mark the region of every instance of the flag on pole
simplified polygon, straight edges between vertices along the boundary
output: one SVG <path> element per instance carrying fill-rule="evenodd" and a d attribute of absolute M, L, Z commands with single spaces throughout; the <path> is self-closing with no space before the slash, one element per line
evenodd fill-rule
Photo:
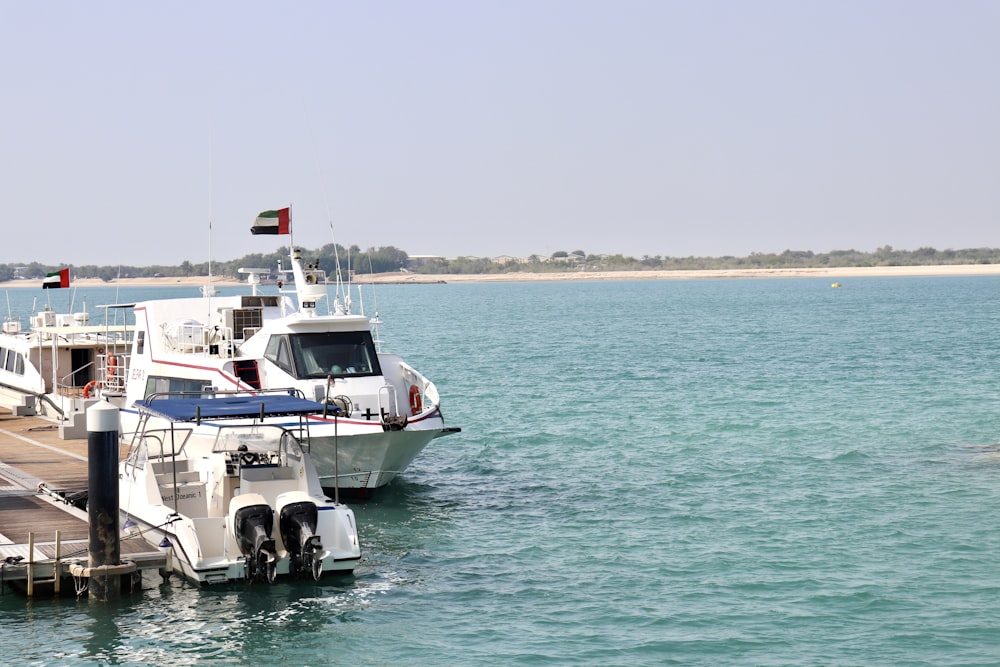
<path fill-rule="evenodd" d="M 47 275 L 43 280 L 42 287 L 43 289 L 54 288 L 68 288 L 70 285 L 70 275 L 69 268 L 66 268 L 59 271 L 47 274 Z"/>
<path fill-rule="evenodd" d="M 277 210 L 272 210 L 264 211 L 260 213 L 251 229 L 252 234 L 268 234 L 272 235 L 283 234 L 290 234 L 290 207 Z"/>

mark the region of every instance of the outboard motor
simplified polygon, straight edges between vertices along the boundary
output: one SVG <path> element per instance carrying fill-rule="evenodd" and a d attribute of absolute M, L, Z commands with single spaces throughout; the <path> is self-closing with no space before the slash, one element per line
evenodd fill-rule
<path fill-rule="evenodd" d="M 230 506 L 231 523 L 241 552 L 245 558 L 245 578 L 249 581 L 255 580 L 273 582 L 276 575 L 276 551 L 275 541 L 271 536 L 274 519 L 274 512 L 263 497 L 257 494 L 233 497 Z"/>
<path fill-rule="evenodd" d="M 307 495 L 299 492 L 278 495 L 279 513 L 279 528 L 282 541 L 290 556 L 290 573 L 304 577 L 310 574 L 314 580 L 319 580 L 322 573 L 322 566 L 325 555 L 320 536 L 315 534 L 318 521 L 318 511 L 316 505 Z"/>

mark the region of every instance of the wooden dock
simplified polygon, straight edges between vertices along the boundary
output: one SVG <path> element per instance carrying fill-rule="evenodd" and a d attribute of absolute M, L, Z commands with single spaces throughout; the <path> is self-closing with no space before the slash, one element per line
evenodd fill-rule
<path fill-rule="evenodd" d="M 85 499 L 88 486 L 87 439 L 61 440 L 57 425 L 41 417 L 17 416 L 0 412 L 0 587 L 9 582 L 25 582 L 29 596 L 38 584 L 60 595 L 62 580 L 71 580 L 75 571 L 87 566 L 89 529 L 87 513 L 75 505 L 75 501 Z M 122 560 L 135 563 L 136 571 L 164 567 L 164 555 L 140 538 L 132 539 L 123 537 L 120 543 Z"/>

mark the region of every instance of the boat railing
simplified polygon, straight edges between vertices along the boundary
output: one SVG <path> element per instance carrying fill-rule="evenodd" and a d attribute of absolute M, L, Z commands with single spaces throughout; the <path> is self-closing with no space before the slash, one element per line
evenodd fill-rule
<path fill-rule="evenodd" d="M 173 351 L 204 355 L 219 356 L 223 358 L 229 358 L 234 355 L 233 328 L 228 326 L 209 326 L 195 322 L 184 322 L 164 326 L 163 333 L 166 346 Z"/>
<path fill-rule="evenodd" d="M 96 367 L 96 362 L 92 361 L 84 365 L 76 368 L 71 371 L 57 380 L 56 385 L 56 393 L 60 396 L 75 398 L 79 397 L 84 394 L 90 385 L 89 381 L 78 385 L 76 378 L 89 375 L 91 374 L 86 372 L 89 368 Z"/>
<path fill-rule="evenodd" d="M 190 323 L 186 322 L 172 325 L 166 324 L 161 325 L 165 346 L 171 350 L 181 352 L 190 352 L 195 351 L 203 347 L 207 348 L 209 332 L 209 328 L 199 323 Z"/>
<path fill-rule="evenodd" d="M 164 473 L 165 461 L 183 450 L 184 445 L 191 434 L 191 429 L 176 429 L 159 428 L 146 430 L 139 434 L 132 434 L 131 445 L 126 457 L 126 464 L 143 469 L 149 462 L 153 467 L 155 473 Z"/>
<path fill-rule="evenodd" d="M 387 383 L 378 388 L 378 402 L 381 415 L 396 416 L 400 414 L 396 387 L 390 383 Z"/>
<path fill-rule="evenodd" d="M 130 363 L 130 353 L 113 354 L 99 354 L 97 360 L 101 373 L 104 392 L 124 392 Z"/>

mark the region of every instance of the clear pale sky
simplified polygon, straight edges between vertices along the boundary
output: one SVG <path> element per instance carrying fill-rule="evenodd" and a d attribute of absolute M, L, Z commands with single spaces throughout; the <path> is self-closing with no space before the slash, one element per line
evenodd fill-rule
<path fill-rule="evenodd" d="M 0 0 L 0 42 L 3 126 L 0 135 L 0 191 L 7 214 L 0 243 L 0 262 L 149 265 L 207 261 L 210 255 L 219 261 L 279 248 L 279 237 L 252 237 L 248 230 L 258 211 L 292 204 L 295 245 L 395 246 L 415 255 L 548 255 L 557 250 L 671 256 L 714 256 L 801 250 L 1000 247 L 1000 1 L 924 1 L 418 0 L 394 2 L 101 2 Z"/>

